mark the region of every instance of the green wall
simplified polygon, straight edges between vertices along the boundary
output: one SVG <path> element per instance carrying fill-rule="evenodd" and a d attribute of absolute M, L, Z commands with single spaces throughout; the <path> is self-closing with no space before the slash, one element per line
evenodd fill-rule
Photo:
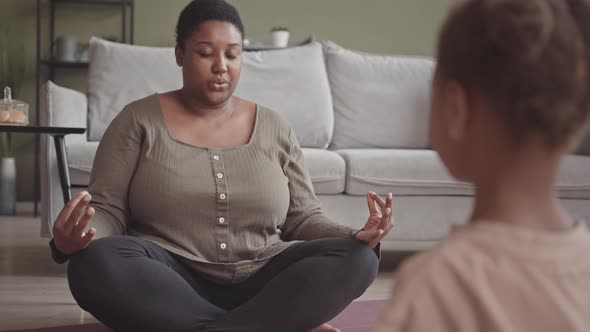
<path fill-rule="evenodd" d="M 288 26 L 293 36 L 303 38 L 313 33 L 317 39 L 334 41 L 345 47 L 370 52 L 421 55 L 433 55 L 437 30 L 449 7 L 448 0 L 230 0 L 239 10 L 244 21 L 248 38 L 266 36 L 271 27 L 279 25 Z M 18 60 L 25 62 L 26 78 L 21 88 L 15 89 L 16 98 L 30 102 L 33 119 L 36 113 L 35 106 L 35 0 L 0 0 L 0 24 L 8 24 L 13 32 L 11 42 L 24 44 L 24 53 Z M 184 0 L 135 0 L 136 5 L 135 20 L 135 44 L 155 46 L 172 46 L 174 42 L 174 27 L 179 12 L 188 1 Z M 83 5 L 59 6 L 56 17 L 58 21 L 55 34 L 74 32 L 82 41 L 93 35 L 105 36 L 118 34 L 120 30 L 120 13 L 117 9 Z M 14 138 L 18 171 L 18 200 L 33 201 L 33 139 L 29 136 L 19 136 Z M 84 70 L 59 70 L 55 83 L 83 91 L 87 90 Z M 44 48 L 48 50 L 48 8 L 43 8 L 43 28 Z"/>

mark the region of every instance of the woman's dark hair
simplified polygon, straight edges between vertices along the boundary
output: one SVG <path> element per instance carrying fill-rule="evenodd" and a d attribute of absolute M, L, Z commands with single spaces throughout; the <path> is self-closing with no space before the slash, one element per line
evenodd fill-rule
<path fill-rule="evenodd" d="M 183 48 L 185 41 L 191 33 L 203 23 L 203 22 L 213 20 L 227 22 L 233 24 L 241 33 L 243 38 L 245 35 L 245 29 L 239 14 L 236 8 L 224 0 L 192 0 L 182 11 L 179 16 L 178 22 L 176 28 L 176 45 Z"/>
<path fill-rule="evenodd" d="M 549 146 L 555 147 L 572 143 L 580 136 L 590 120 L 590 6 L 587 0 L 467 0 L 457 6 L 452 12 L 443 27 L 439 36 L 437 74 L 444 80 L 455 80 L 461 83 L 469 93 L 476 92 L 484 96 L 506 121 L 515 137 L 520 140 L 532 133 L 542 135 Z"/>

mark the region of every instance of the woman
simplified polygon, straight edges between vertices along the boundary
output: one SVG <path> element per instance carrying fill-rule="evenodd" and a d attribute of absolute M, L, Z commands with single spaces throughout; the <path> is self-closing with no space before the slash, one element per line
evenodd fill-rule
<path fill-rule="evenodd" d="M 56 259 L 62 261 L 71 256 L 68 271 L 70 289 L 78 304 L 108 326 L 119 331 L 335 331 L 330 325 L 323 325 L 364 292 L 375 277 L 379 260 L 373 250 L 391 228 L 391 195 L 384 201 L 376 195 L 368 195 L 370 218 L 361 231 L 335 224 L 326 217 L 315 195 L 294 133 L 277 114 L 261 106 L 233 96 L 240 75 L 244 29 L 236 9 L 222 0 L 194 0 L 181 12 L 177 27 L 176 61 L 182 68 L 183 86 L 180 90 L 151 96 L 131 103 L 115 118 L 104 135 L 97 152 L 88 192 L 78 195 L 63 209 L 55 223 L 53 248 Z"/>
<path fill-rule="evenodd" d="M 385 310 L 375 330 L 381 332 L 406 331 L 472 332 L 533 331 L 588 331 L 590 324 L 590 236 L 586 223 L 576 220 L 563 209 L 555 187 L 559 166 L 565 155 L 578 143 L 590 121 L 590 5 L 588 0 L 466 0 L 457 5 L 442 28 L 439 40 L 437 66 L 433 87 L 431 122 L 432 143 L 451 174 L 458 179 L 474 183 L 477 195 L 468 225 L 458 227 L 434 249 L 409 260 L 396 274 L 395 296 Z"/>

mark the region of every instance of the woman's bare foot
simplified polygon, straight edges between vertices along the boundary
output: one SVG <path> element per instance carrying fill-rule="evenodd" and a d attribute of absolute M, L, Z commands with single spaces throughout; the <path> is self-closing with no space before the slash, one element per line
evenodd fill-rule
<path fill-rule="evenodd" d="M 322 324 L 322 325 L 315 328 L 307 332 L 341 332 L 340 330 L 328 324 Z"/>

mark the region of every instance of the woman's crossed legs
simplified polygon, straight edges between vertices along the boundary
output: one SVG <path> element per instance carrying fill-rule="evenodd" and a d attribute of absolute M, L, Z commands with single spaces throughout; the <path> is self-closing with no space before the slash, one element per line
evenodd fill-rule
<path fill-rule="evenodd" d="M 378 266 L 377 255 L 366 245 L 349 239 L 321 239 L 295 244 L 275 257 L 258 272 L 241 284 L 226 286 L 215 284 L 191 272 L 175 256 L 154 243 L 133 236 L 113 236 L 93 241 L 87 248 L 72 257 L 68 269 L 68 278 L 72 294 L 80 306 L 106 325 L 119 332 L 142 331 L 198 332 L 245 331 L 268 332 L 283 331 L 304 332 L 330 320 L 364 292 L 374 279 Z"/>

